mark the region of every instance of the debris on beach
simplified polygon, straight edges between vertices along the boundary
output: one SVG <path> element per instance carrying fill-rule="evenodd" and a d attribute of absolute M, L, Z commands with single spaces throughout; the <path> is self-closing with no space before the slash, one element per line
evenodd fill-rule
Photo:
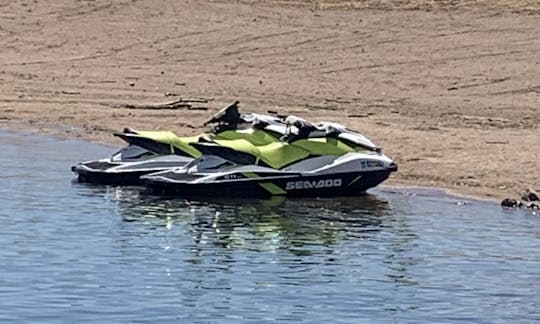
<path fill-rule="evenodd" d="M 538 192 L 531 188 L 528 188 L 522 196 L 522 200 L 529 202 L 534 201 L 539 201 L 540 199 Z"/>
<path fill-rule="evenodd" d="M 195 99 L 180 99 L 168 102 L 151 104 L 125 104 L 115 105 L 114 108 L 135 109 L 147 109 L 151 110 L 168 109 L 178 109 L 182 108 L 190 110 L 207 110 L 210 108 L 203 106 L 199 106 L 195 104 L 206 103 L 214 99 L 213 98 L 205 99 L 207 98 Z"/>
<path fill-rule="evenodd" d="M 521 197 L 521 200 L 510 198 L 505 198 L 501 203 L 501 207 L 512 208 L 536 209 L 540 209 L 540 197 L 537 191 L 531 188 L 528 188 Z"/>

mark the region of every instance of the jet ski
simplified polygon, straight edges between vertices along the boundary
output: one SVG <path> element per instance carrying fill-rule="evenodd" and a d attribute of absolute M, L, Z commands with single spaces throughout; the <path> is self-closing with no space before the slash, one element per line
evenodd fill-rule
<path fill-rule="evenodd" d="M 286 121 L 288 131 L 280 140 L 263 146 L 256 146 L 243 139 L 231 140 L 216 139 L 211 142 L 191 144 L 203 154 L 182 168 L 149 174 L 141 177 L 144 185 L 157 194 L 189 197 L 194 196 L 233 197 L 268 197 L 276 195 L 296 197 L 317 197 L 354 196 L 362 194 L 386 180 L 392 172 L 397 171 L 397 165 L 366 137 L 359 133 L 351 131 L 341 124 L 326 122 L 312 124 L 300 118 L 288 117 Z"/>
<path fill-rule="evenodd" d="M 139 131 L 128 128 L 114 135 L 125 141 L 128 145 L 111 155 L 102 159 L 83 162 L 73 166 L 71 170 L 78 175 L 78 182 L 118 185 L 133 185 L 140 184 L 140 176 L 146 174 L 180 167 L 201 156 L 201 152 L 191 144 L 201 141 L 206 142 L 216 139 L 231 140 L 243 139 L 254 145 L 266 145 L 278 140 L 287 131 L 283 120 L 277 117 L 267 115 L 252 113 L 241 116 L 238 110 L 238 100 L 231 105 L 222 109 L 203 125 L 214 124 L 209 132 L 200 135 L 188 137 L 179 137 L 171 131 Z"/>

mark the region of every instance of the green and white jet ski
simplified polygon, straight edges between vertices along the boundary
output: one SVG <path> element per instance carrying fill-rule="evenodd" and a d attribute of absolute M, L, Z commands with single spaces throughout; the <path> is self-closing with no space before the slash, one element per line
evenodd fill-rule
<path fill-rule="evenodd" d="M 241 116 L 238 111 L 238 101 L 221 110 L 210 120 L 204 125 L 215 124 L 208 133 L 189 137 L 179 137 L 171 131 L 137 131 L 126 127 L 123 132 L 114 134 L 129 144 L 110 156 L 101 159 L 83 162 L 73 166 L 71 170 L 78 175 L 78 182 L 118 185 L 132 185 L 139 184 L 141 175 L 180 167 L 200 157 L 202 153 L 192 145 L 200 141 L 207 142 L 215 139 L 230 140 L 244 140 L 256 146 L 269 144 L 276 141 L 287 132 L 283 119 L 267 115 L 251 113 Z"/>
<path fill-rule="evenodd" d="M 215 139 L 210 143 L 192 143 L 203 155 L 181 168 L 146 175 L 141 178 L 144 184 L 154 193 L 187 197 L 198 196 L 227 197 L 267 197 L 275 195 L 302 197 L 354 196 L 362 194 L 386 180 L 392 172 L 397 171 L 397 165 L 375 145 L 363 135 L 349 130 L 341 124 L 325 122 L 314 125 L 298 118 L 287 118 L 288 132 L 280 141 L 261 146 L 256 146 L 243 139 L 231 140 Z"/>

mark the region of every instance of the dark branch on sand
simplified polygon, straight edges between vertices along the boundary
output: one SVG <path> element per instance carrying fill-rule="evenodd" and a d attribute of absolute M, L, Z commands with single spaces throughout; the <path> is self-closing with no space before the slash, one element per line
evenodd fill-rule
<path fill-rule="evenodd" d="M 161 103 L 149 104 L 124 104 L 114 105 L 113 108 L 132 109 L 136 109 L 159 110 L 163 109 L 170 110 L 178 109 L 199 110 L 206 110 L 210 109 L 206 107 L 196 106 L 192 105 L 195 103 L 206 103 L 213 99 L 189 99 L 185 100 L 183 99 L 179 99 L 173 101 Z"/>

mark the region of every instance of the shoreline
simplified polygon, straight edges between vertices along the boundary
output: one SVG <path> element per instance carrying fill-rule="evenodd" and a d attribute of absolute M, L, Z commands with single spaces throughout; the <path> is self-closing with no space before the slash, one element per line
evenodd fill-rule
<path fill-rule="evenodd" d="M 461 193 L 449 188 L 426 186 L 419 184 L 409 184 L 395 183 L 389 184 L 390 181 L 386 181 L 377 187 L 375 187 L 384 191 L 399 191 L 405 193 L 410 191 L 416 195 L 416 191 L 428 192 L 428 195 L 432 194 L 436 196 L 440 194 L 448 196 L 450 198 L 489 203 L 499 203 L 499 201 L 493 198 L 477 196 L 478 195 Z M 37 135 L 43 135 L 52 137 L 61 140 L 78 140 L 94 144 L 103 145 L 111 148 L 112 152 L 119 147 L 111 143 L 100 141 L 92 140 L 82 137 L 72 138 L 54 130 L 54 128 L 46 128 L 39 130 L 23 127 L 19 124 L 15 125 L 4 124 L 0 122 L 0 129 L 7 132 Z M 81 161 L 73 161 L 74 164 Z"/>
<path fill-rule="evenodd" d="M 0 121 L 0 129 L 10 132 L 25 133 L 35 135 L 44 135 L 63 140 L 78 140 L 90 143 L 108 146 L 111 148 L 111 153 L 116 149 L 120 148 L 112 136 L 110 141 L 105 141 L 81 135 L 73 138 L 60 130 L 68 126 L 67 124 L 60 128 L 49 125 L 43 125 L 38 129 L 29 127 L 24 121 L 20 121 L 13 123 L 7 123 Z M 391 175 L 390 178 L 376 188 L 384 190 L 396 190 L 401 191 L 414 190 L 426 190 L 430 192 L 439 192 L 452 198 L 491 203 L 501 203 L 496 197 L 488 197 L 477 194 L 473 192 L 460 192 L 453 188 L 447 188 L 439 186 L 431 186 L 425 185 L 420 182 L 406 184 L 393 179 Z M 81 161 L 73 161 L 74 164 Z"/>
<path fill-rule="evenodd" d="M 540 153 L 535 150 L 540 142 L 540 58 L 540 26 L 537 14 L 490 10 L 442 10 L 422 11 L 393 9 L 323 10 L 284 6 L 274 1 L 272 6 L 250 3 L 194 1 L 120 1 L 114 3 L 98 0 L 84 3 L 30 3 L 21 13 L 21 0 L 3 7 L 7 19 L 0 32 L 8 45 L 0 49 L 4 62 L 0 75 L 0 127 L 15 127 L 116 145 L 121 145 L 111 134 L 126 127 L 138 129 L 166 129 L 182 135 L 204 132 L 203 122 L 221 107 L 239 99 L 241 111 L 265 113 L 269 110 L 313 120 L 333 120 L 365 134 L 399 165 L 399 171 L 384 183 L 434 187 L 493 200 L 519 196 L 524 189 L 540 187 Z M 141 109 L 137 106 L 180 99 L 196 99 L 194 106 L 175 109 Z"/>

